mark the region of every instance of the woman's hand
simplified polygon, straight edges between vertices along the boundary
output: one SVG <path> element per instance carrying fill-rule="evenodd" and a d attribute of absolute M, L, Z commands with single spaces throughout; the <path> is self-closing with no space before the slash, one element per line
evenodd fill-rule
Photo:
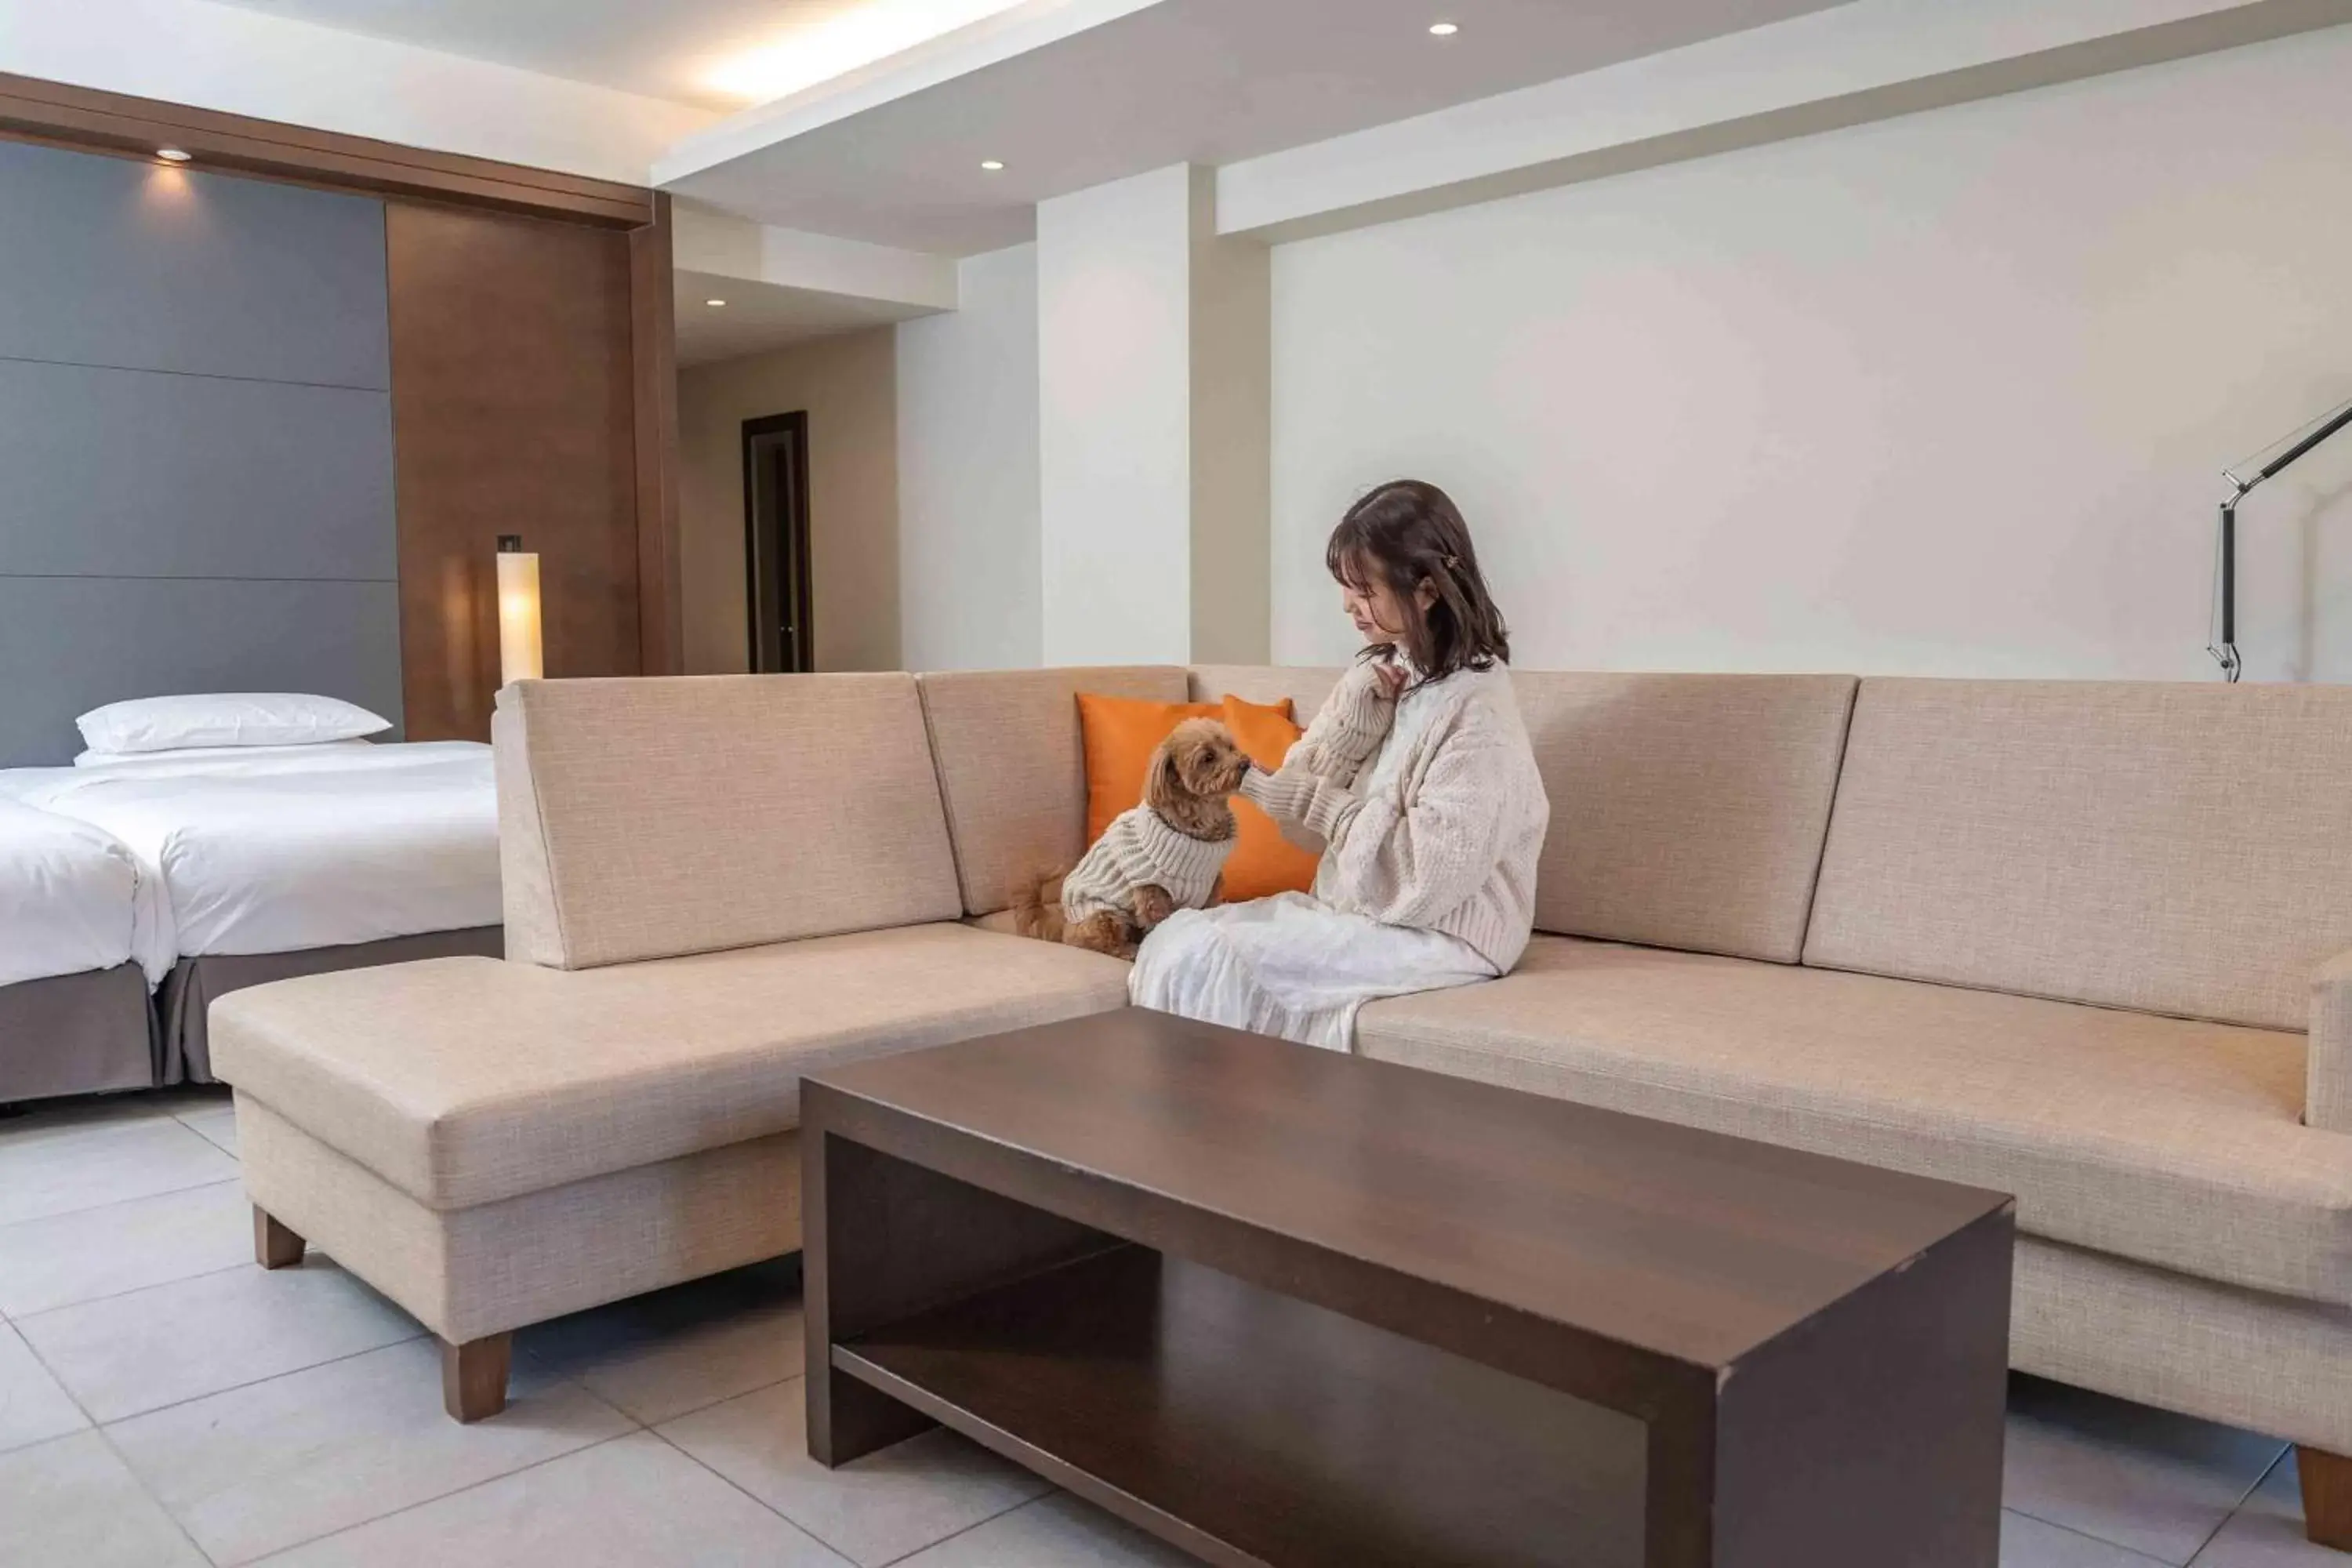
<path fill-rule="evenodd" d="M 1356 808 L 1356 797 L 1346 789 L 1306 769 L 1286 765 L 1272 774 L 1255 768 L 1244 778 L 1239 793 L 1267 814 L 1278 825 L 1303 828 L 1328 841 L 1342 820 Z"/>
<path fill-rule="evenodd" d="M 1376 750 L 1392 727 L 1397 700 L 1409 674 L 1401 665 L 1384 658 L 1362 660 L 1341 678 L 1327 705 L 1328 753 L 1351 767 L 1360 764 Z"/>
<path fill-rule="evenodd" d="M 1286 770 L 1303 770 L 1346 784 L 1351 782 L 1372 753 L 1379 749 L 1392 727 L 1399 692 L 1411 677 L 1405 667 L 1389 660 L 1359 658 L 1340 677 L 1300 741 L 1291 748 L 1284 765 Z"/>

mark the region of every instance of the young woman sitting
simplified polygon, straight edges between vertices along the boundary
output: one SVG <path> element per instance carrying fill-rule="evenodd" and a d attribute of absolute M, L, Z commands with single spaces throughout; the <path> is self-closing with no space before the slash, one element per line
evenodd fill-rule
<path fill-rule="evenodd" d="M 1452 500 L 1434 485 L 1404 479 L 1381 486 L 1351 507 L 1330 538 L 1326 563 L 1343 593 L 1342 606 L 1367 645 L 1276 773 L 1252 770 L 1241 788 L 1294 839 L 1321 855 L 1312 892 L 1176 913 L 1144 941 L 1129 984 L 1137 1005 L 1337 1049 L 1352 1048 L 1356 1012 L 1366 1001 L 1497 978 L 1517 963 L 1531 933 L 1535 879 L 1549 807 L 1509 681 L 1507 631 L 1481 574 L 1466 525 Z"/>

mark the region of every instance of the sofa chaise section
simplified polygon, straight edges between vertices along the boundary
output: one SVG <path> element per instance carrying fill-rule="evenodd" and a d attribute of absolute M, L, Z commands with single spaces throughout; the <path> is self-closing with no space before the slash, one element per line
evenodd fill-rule
<path fill-rule="evenodd" d="M 812 1067 L 1099 1011 L 1124 1003 L 1124 966 L 1097 955 L 966 927 L 917 691 L 909 676 L 521 683 L 504 691 L 496 724 L 510 959 L 454 959 L 306 978 L 235 994 L 212 1015 L 223 1073 L 234 1085 L 262 1260 L 280 1265 L 312 1242 L 412 1312 L 443 1341 L 451 1414 L 468 1420 L 500 1405 L 508 1333 L 525 1324 L 798 1247 L 798 1082 Z"/>

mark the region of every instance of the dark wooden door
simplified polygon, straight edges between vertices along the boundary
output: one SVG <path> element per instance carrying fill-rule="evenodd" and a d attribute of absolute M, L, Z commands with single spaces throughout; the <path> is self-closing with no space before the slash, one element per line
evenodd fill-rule
<path fill-rule="evenodd" d="M 794 412 L 746 421 L 742 426 L 751 669 L 753 673 L 805 673 L 814 670 L 809 543 L 807 415 Z"/>

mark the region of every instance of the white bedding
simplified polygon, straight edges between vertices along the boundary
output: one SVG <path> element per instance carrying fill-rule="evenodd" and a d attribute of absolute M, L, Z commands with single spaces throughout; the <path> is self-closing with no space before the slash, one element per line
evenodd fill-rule
<path fill-rule="evenodd" d="M 159 879 L 144 869 L 132 851 L 104 831 L 87 823 L 0 801 L 0 986 L 140 962 L 152 984 L 159 982 L 173 962 Z"/>
<path fill-rule="evenodd" d="M 100 828 L 125 845 L 163 888 L 165 950 L 184 956 L 284 952 L 498 924 L 501 919 L 491 748 L 473 742 L 301 748 L 247 757 L 212 756 L 131 768 L 30 769 L 0 773 L 0 795 Z"/>

